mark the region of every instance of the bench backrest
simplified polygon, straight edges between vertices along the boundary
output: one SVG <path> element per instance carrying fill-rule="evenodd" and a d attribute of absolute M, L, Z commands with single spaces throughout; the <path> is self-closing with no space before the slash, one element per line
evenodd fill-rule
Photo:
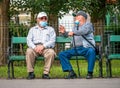
<path fill-rule="evenodd" d="M 94 35 L 95 42 L 100 42 L 98 43 L 102 42 L 102 37 L 100 35 L 96 35 L 95 37 Z"/>
<path fill-rule="evenodd" d="M 27 42 L 26 39 L 26 37 L 12 37 L 12 42 L 10 43 L 15 44 L 23 44 Z M 72 38 L 73 37 L 69 37 L 65 38 L 67 37 L 57 36 L 56 41 L 56 43 L 70 43 Z M 96 35 L 94 38 L 96 42 L 101 42 L 101 36 L 100 35 Z"/>
<path fill-rule="evenodd" d="M 23 43 L 21 44 L 27 43 L 26 38 L 27 37 L 12 37 L 12 39 L 11 43 L 14 44 L 20 44 Z"/>
<path fill-rule="evenodd" d="M 110 35 L 108 41 L 109 53 L 113 54 L 112 53 L 114 54 L 117 53 L 120 53 L 120 35 Z"/>
<path fill-rule="evenodd" d="M 73 37 L 67 37 L 57 36 L 56 41 L 56 43 L 70 43 L 72 38 Z"/>
<path fill-rule="evenodd" d="M 120 35 L 110 35 L 110 42 L 120 42 Z"/>
<path fill-rule="evenodd" d="M 11 46 L 12 49 L 11 50 L 12 53 L 15 52 L 18 54 L 21 52 L 25 52 L 25 51 L 27 47 L 26 43 L 27 43 L 26 37 L 12 37 Z M 57 53 L 58 52 L 62 51 L 71 47 L 70 46 L 70 45 L 72 37 L 69 37 L 57 36 L 56 40 L 56 44 L 57 44 L 55 49 Z M 100 43 L 101 45 L 101 36 L 100 35 L 96 35 L 94 38 L 96 42 L 96 43 Z"/>

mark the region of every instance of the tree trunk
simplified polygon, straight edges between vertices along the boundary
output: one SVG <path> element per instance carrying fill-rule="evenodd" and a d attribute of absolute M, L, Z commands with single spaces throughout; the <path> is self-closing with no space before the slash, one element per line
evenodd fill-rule
<path fill-rule="evenodd" d="M 49 25 L 53 27 L 55 30 L 57 35 L 59 35 L 58 26 L 58 19 L 57 15 L 50 14 L 48 18 L 49 20 Z"/>
<path fill-rule="evenodd" d="M 2 0 L 0 3 L 0 65 L 2 65 L 6 63 L 7 59 L 6 60 L 6 55 L 7 51 L 6 53 L 7 49 L 9 40 L 9 35 L 8 24 L 9 20 L 8 13 L 10 0 Z"/>

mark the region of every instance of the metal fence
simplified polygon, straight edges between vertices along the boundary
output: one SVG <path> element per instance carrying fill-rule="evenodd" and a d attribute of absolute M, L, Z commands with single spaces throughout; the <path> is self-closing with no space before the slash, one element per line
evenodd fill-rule
<path fill-rule="evenodd" d="M 107 34 L 109 33 L 117 35 L 120 35 L 120 25 L 114 25 L 116 24 L 108 26 L 104 25 L 105 23 L 102 21 L 100 21 L 96 23 L 93 23 L 95 30 L 94 34 L 97 35 L 101 35 L 103 40 L 103 48 L 107 43 Z M 9 47 L 10 45 L 11 37 L 14 36 L 25 36 L 26 37 L 28 32 L 30 28 L 29 26 L 22 24 L 17 24 L 11 23 L 8 25 L 9 24 L 5 25 L 0 25 L 0 29 L 1 31 L 3 27 L 4 29 L 4 33 L 6 29 L 4 28 L 8 28 L 9 30 L 9 37 L 7 38 L 0 37 L 0 40 L 5 40 L 3 41 L 9 40 Z M 71 31 L 71 29 L 74 25 L 73 22 L 65 21 L 67 22 L 59 23 L 61 24 L 65 26 L 66 26 L 67 31 Z M 53 23 L 55 24 L 48 24 L 51 25 L 54 27 L 55 27 L 55 28 L 57 35 L 60 35 L 58 29 L 59 24 Z M 3 50 L 1 46 L 0 52 L 2 52 Z M 4 50 L 5 53 L 7 49 L 4 49 Z M 1 43 L 2 45 L 2 42 Z"/>

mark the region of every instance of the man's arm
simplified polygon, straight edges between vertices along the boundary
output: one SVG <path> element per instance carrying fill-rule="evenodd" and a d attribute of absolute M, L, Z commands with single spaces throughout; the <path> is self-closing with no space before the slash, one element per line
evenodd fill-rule
<path fill-rule="evenodd" d="M 32 39 L 33 41 L 32 30 L 31 28 L 29 32 L 28 31 L 27 39 L 27 43 L 28 47 L 32 48 L 33 49 L 37 46 L 33 43 Z"/>

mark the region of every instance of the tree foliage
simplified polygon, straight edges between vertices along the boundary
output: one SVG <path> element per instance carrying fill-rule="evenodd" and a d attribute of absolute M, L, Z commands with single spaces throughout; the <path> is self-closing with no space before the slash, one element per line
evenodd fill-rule
<path fill-rule="evenodd" d="M 32 16 L 36 16 L 33 14 L 39 13 L 37 12 L 44 11 L 48 13 L 48 14 L 52 14 L 58 16 L 56 17 L 60 17 L 62 16 L 66 13 L 67 13 L 71 10 L 73 10 L 75 12 L 79 10 L 84 10 L 89 13 L 92 17 L 92 18 L 97 19 L 105 17 L 106 12 L 108 8 L 106 7 L 107 3 L 106 5 L 106 0 L 12 0 L 11 5 L 10 11 L 12 15 L 17 13 L 18 14 L 20 12 L 29 12 L 34 15 Z M 118 1 L 116 4 L 111 4 L 114 5 L 115 5 L 119 7 L 118 9 L 120 8 L 119 3 L 120 5 L 119 0 Z"/>

